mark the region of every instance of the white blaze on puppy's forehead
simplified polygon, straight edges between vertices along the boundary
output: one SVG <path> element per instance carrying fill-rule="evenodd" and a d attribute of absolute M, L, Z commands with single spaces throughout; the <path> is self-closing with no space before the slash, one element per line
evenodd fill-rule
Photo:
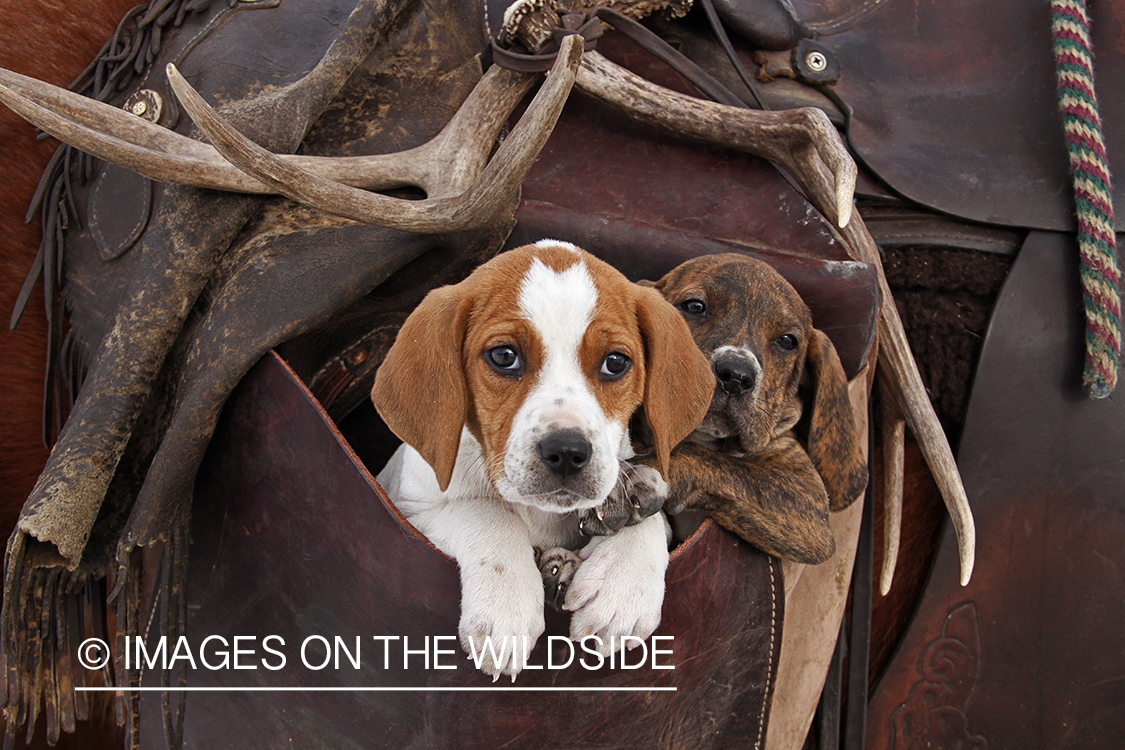
<path fill-rule="evenodd" d="M 570 251 L 576 255 L 580 255 L 582 251 L 576 246 L 571 243 L 552 239 L 544 239 L 535 243 L 535 247 L 542 249 L 552 248 L 558 248 Z"/>
<path fill-rule="evenodd" d="M 578 348 L 592 319 L 597 301 L 597 288 L 584 262 L 577 261 L 562 271 L 554 271 L 536 257 L 526 273 L 520 287 L 519 302 L 521 315 L 535 327 L 544 346 L 548 362 L 554 356 L 565 356 L 568 351 L 576 358 Z"/>

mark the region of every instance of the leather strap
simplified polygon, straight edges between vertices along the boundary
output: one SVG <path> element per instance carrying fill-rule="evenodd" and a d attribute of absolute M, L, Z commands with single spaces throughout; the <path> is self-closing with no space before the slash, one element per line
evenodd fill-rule
<path fill-rule="evenodd" d="M 519 72 L 531 73 L 548 71 L 553 65 L 564 37 L 577 34 L 585 38 L 584 51 L 590 51 L 595 48 L 597 39 L 602 35 L 602 28 L 595 17 L 581 14 L 567 14 L 560 18 L 561 26 L 552 33 L 552 41 L 537 53 L 521 52 L 522 47 L 509 41 L 505 32 L 492 37 L 486 50 L 485 68 L 494 63 L 504 68 Z"/>
<path fill-rule="evenodd" d="M 864 507 L 852 578 L 852 597 L 848 649 L 849 656 L 847 686 L 848 703 L 843 730 L 843 750 L 863 750 L 865 743 L 867 714 L 873 571 L 874 482 L 868 481 L 864 496 Z M 868 402 L 868 462 L 875 454 L 873 400 Z M 870 466 L 868 476 L 874 476 L 874 467 Z"/>
<path fill-rule="evenodd" d="M 520 72 L 540 72 L 550 69 L 558 52 L 558 44 L 562 37 L 577 33 L 587 39 L 586 50 L 593 50 L 596 40 L 602 33 L 599 21 L 604 22 L 668 65 L 682 75 L 702 94 L 713 101 L 730 106 L 745 108 L 746 104 L 716 79 L 639 22 L 609 8 L 598 8 L 592 16 L 573 14 L 562 16 L 562 27 L 556 30 L 554 40 L 540 52 L 533 54 L 520 51 L 520 47 L 502 32 L 491 39 L 484 60 L 485 67 L 492 63 Z"/>
<path fill-rule="evenodd" d="M 730 106 L 745 108 L 745 103 L 726 88 L 723 84 L 640 23 L 608 8 L 601 8 L 596 13 L 597 17 L 664 62 L 682 75 L 705 96 L 716 102 Z"/>
<path fill-rule="evenodd" d="M 767 110 L 768 109 L 759 93 L 756 85 L 749 75 L 735 51 L 729 37 L 726 32 L 715 6 L 712 0 L 701 0 L 701 4 L 716 37 L 738 75 L 749 91 L 759 109 Z"/>

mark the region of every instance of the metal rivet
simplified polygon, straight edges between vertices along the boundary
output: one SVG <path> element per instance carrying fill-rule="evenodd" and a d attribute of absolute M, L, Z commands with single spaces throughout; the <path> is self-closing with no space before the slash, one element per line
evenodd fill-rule
<path fill-rule="evenodd" d="M 360 364 L 367 360 L 368 354 L 367 350 L 362 348 L 358 348 L 348 353 L 348 359 L 351 364 Z"/>
<path fill-rule="evenodd" d="M 163 100 L 159 93 L 150 89 L 141 89 L 131 94 L 122 106 L 122 109 L 136 116 L 154 123 L 159 122 L 163 109 Z"/>
<path fill-rule="evenodd" d="M 828 67 L 828 61 L 825 55 L 818 51 L 812 51 L 806 57 L 805 62 L 809 69 L 815 72 L 822 72 Z"/>

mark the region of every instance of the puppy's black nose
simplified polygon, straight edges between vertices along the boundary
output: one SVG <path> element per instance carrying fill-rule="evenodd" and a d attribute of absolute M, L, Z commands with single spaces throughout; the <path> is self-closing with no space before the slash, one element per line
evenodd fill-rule
<path fill-rule="evenodd" d="M 551 434 L 539 442 L 538 449 L 541 459 L 553 473 L 557 474 L 564 478 L 581 471 L 589 461 L 592 449 L 590 444 L 578 430 L 563 430 Z"/>
<path fill-rule="evenodd" d="M 713 368 L 719 383 L 723 390 L 729 394 L 736 396 L 753 390 L 756 384 L 759 369 L 756 363 L 743 357 L 731 355 L 718 358 L 714 363 Z"/>

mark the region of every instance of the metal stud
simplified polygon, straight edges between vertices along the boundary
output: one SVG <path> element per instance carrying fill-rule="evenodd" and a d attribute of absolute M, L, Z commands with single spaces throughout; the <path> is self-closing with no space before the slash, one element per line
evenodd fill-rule
<path fill-rule="evenodd" d="M 150 89 L 142 89 L 131 94 L 122 106 L 122 109 L 134 115 L 155 123 L 158 123 L 163 112 L 163 99 L 159 93 Z"/>

